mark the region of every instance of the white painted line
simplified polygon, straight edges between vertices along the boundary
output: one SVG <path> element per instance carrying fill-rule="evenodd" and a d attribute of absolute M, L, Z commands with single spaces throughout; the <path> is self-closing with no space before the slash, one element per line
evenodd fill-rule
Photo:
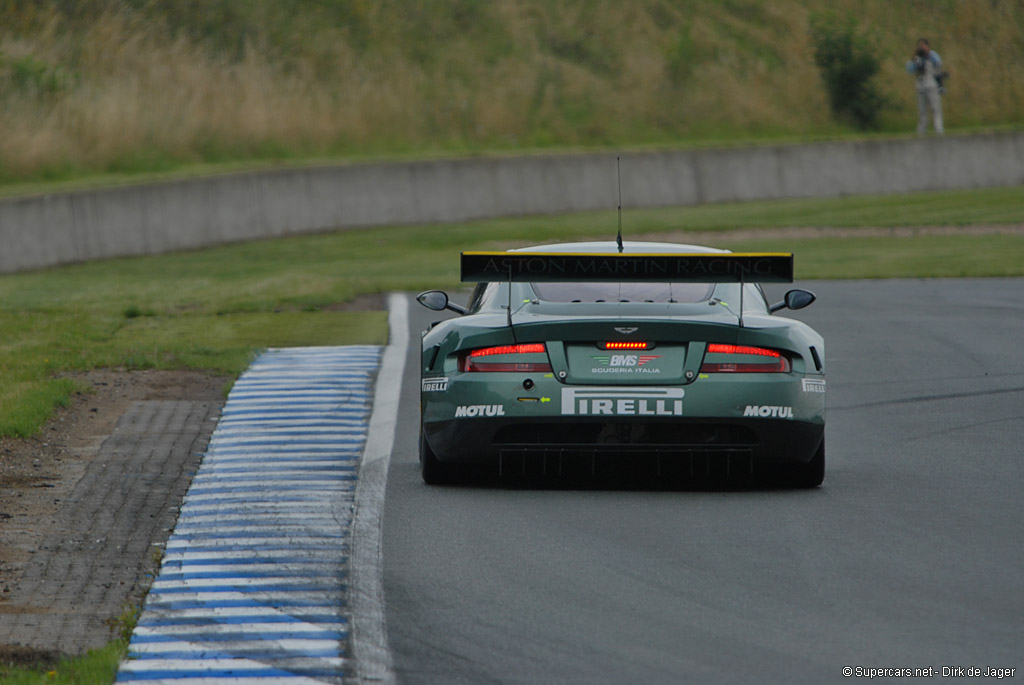
<path fill-rule="evenodd" d="M 397 424 L 402 381 L 409 342 L 408 303 L 406 295 L 392 292 L 388 297 L 390 341 L 383 354 L 375 388 L 373 407 L 355 494 L 355 517 L 353 521 L 353 538 L 356 542 L 350 560 L 352 617 L 351 636 L 357 683 L 395 683 L 391 654 L 387 642 L 384 608 L 382 533 L 386 481 Z"/>
<path fill-rule="evenodd" d="M 334 479 L 330 483 L 322 482 L 318 483 L 305 480 L 281 480 L 281 490 L 275 494 L 274 499 L 278 499 L 283 495 L 297 495 L 305 493 L 311 496 L 328 491 L 335 492 L 345 492 L 351 490 L 354 484 L 343 479 Z M 224 501 L 230 501 L 222 491 L 230 488 L 226 487 L 218 487 L 215 483 L 195 488 L 196 492 L 184 500 L 190 502 L 199 499 L 215 499 L 219 497 L 225 497 Z M 257 493 L 259 489 L 246 485 L 238 485 L 235 489 L 234 497 L 242 497 L 246 493 Z"/>
<path fill-rule="evenodd" d="M 197 481 L 201 484 L 228 481 L 239 482 L 247 478 L 257 477 L 265 479 L 272 478 L 276 481 L 290 479 L 303 480 L 309 476 L 325 477 L 329 478 L 340 475 L 354 474 L 356 470 L 356 462 L 344 463 L 351 460 L 336 459 L 334 464 L 315 463 L 297 464 L 278 463 L 242 466 L 238 464 L 210 464 L 210 468 L 197 475 L 193 482 Z"/>
<path fill-rule="evenodd" d="M 294 556 L 267 559 L 262 554 L 251 558 L 229 559 L 223 557 L 205 560 L 190 559 L 168 562 L 163 566 L 161 576 L 169 574 L 175 577 L 183 575 L 197 576 L 204 575 L 210 577 L 214 573 L 236 572 L 253 574 L 270 572 L 276 569 L 282 575 L 294 574 L 297 569 L 309 567 L 320 573 L 334 573 L 322 558 L 301 558 Z M 343 564 L 347 561 L 346 557 L 335 557 L 327 561 Z"/>
<path fill-rule="evenodd" d="M 276 530 L 288 535 L 301 532 L 309 534 L 319 534 L 331 537 L 337 537 L 339 524 L 348 523 L 347 519 L 340 521 L 334 517 L 321 519 L 320 521 L 301 522 L 284 521 L 277 517 L 266 517 L 257 525 L 246 522 L 233 525 L 219 525 L 215 527 L 207 525 L 180 525 L 174 530 L 177 536 L 209 536 L 216 534 L 229 537 L 233 534 L 245 533 L 251 536 L 272 536 Z"/>
<path fill-rule="evenodd" d="M 217 659 L 195 660 L 173 659 L 138 659 L 122 662 L 119 677 L 126 676 L 123 681 L 143 680 L 148 684 L 179 683 L 186 682 L 190 685 L 224 685 L 226 677 L 234 685 L 267 685 L 271 683 L 278 685 L 322 685 L 323 679 L 286 674 L 273 665 L 250 659 Z M 315 659 L 315 665 L 323 665 L 337 671 L 344 668 L 347 660 L 340 658 Z M 187 677 L 182 677 L 181 673 L 188 673 Z"/>
<path fill-rule="evenodd" d="M 365 435 L 365 428 L 354 425 L 348 428 L 318 429 L 305 428 L 300 431 L 294 431 L 290 434 L 283 434 L 281 430 L 266 430 L 258 431 L 252 430 L 233 432 L 222 434 L 218 433 L 218 438 L 214 444 L 221 445 L 230 445 L 234 443 L 245 443 L 257 441 L 263 441 L 276 438 L 281 442 L 293 444 L 297 442 L 310 441 L 316 442 L 333 439 L 339 437 L 347 437 L 353 434 Z M 302 436 L 306 436 L 304 440 L 296 440 Z"/>
<path fill-rule="evenodd" d="M 303 510 L 315 513 L 333 511 L 331 503 L 321 501 L 312 506 L 302 498 L 295 500 L 288 498 L 255 497 L 240 502 L 220 501 L 212 501 L 197 503 L 183 510 L 183 514 L 194 515 L 204 515 L 209 513 L 240 514 L 252 512 L 284 513 L 290 511 Z"/>
<path fill-rule="evenodd" d="M 324 469 L 276 469 L 268 468 L 261 470 L 240 471 L 226 470 L 219 473 L 215 472 L 202 474 L 202 478 L 198 476 L 192 481 L 198 486 L 212 486 L 225 483 L 239 483 L 255 480 L 264 482 L 271 478 L 276 482 L 291 482 L 304 483 L 311 480 L 344 480 L 356 474 L 355 464 L 348 468 Z"/>
<path fill-rule="evenodd" d="M 315 591 L 321 587 L 328 586 L 333 589 L 336 584 L 331 576 L 320 577 L 316 576 L 305 577 L 283 576 L 273 577 L 237 577 L 229 579 L 215 578 L 191 578 L 187 580 L 162 580 L 158 579 L 153 583 L 151 591 L 165 593 L 176 591 L 193 591 L 197 592 L 214 591 L 218 588 L 230 587 L 232 592 L 240 592 L 257 591 L 261 588 L 267 586 L 274 588 L 281 586 L 291 587 L 293 591 L 306 592 Z"/>
<path fill-rule="evenodd" d="M 324 551 L 313 550 L 297 551 L 283 550 L 265 550 L 260 552 L 257 559 L 252 550 L 195 552 L 168 552 L 164 559 L 164 566 L 194 566 L 241 563 L 256 560 L 260 563 L 280 564 L 284 566 L 293 563 L 301 564 L 306 563 L 321 565 L 326 561 L 333 561 L 338 558 L 336 550 Z"/>
<path fill-rule="evenodd" d="M 323 514 L 319 515 L 309 513 L 311 508 L 306 506 L 290 512 L 274 511 L 268 508 L 264 508 L 248 513 L 226 514 L 216 510 L 205 513 L 198 513 L 192 511 L 187 515 L 179 516 L 176 531 L 180 532 L 187 524 L 200 524 L 206 519 L 223 523 L 242 523 L 252 521 L 257 514 L 261 520 L 273 519 L 276 523 L 285 520 L 293 520 L 299 522 L 306 522 L 315 521 L 319 523 L 326 523 L 331 512 L 325 509 Z"/>
<path fill-rule="evenodd" d="M 280 583 L 285 583 L 307 573 L 309 577 L 328 576 L 323 563 L 314 559 L 309 561 L 298 563 L 263 564 L 259 563 L 249 564 L 225 564 L 221 565 L 203 564 L 185 564 L 171 568 L 164 568 L 162 575 L 174 576 L 187 577 L 192 580 L 202 576 L 209 580 L 218 577 L 227 577 L 227 573 L 252 576 L 270 577 L 270 573 L 276 573 Z M 187 581 L 189 586 L 196 581 Z"/>
<path fill-rule="evenodd" d="M 336 451 L 327 453 L 317 452 L 300 451 L 281 453 L 275 453 L 275 460 L 279 463 L 287 463 L 287 460 L 312 459 L 320 458 L 325 459 L 333 459 L 345 461 L 356 461 L 361 457 L 357 451 L 350 449 L 339 449 Z M 246 463 L 252 461 L 253 450 L 244 450 L 236 451 L 232 450 L 229 454 L 219 453 L 215 459 L 210 459 L 209 463 L 217 465 L 235 463 Z"/>
<path fill-rule="evenodd" d="M 226 421 L 218 426 L 217 431 L 218 435 L 225 437 L 263 435 L 279 435 L 282 427 L 286 426 L 294 430 L 300 429 L 307 434 L 318 435 L 325 433 L 331 434 L 339 431 L 339 426 L 345 426 L 348 432 L 352 430 L 364 430 L 365 419 L 336 419 L 328 423 L 322 420 L 296 420 L 292 419 L 273 422 L 268 420 L 260 421 L 253 420 L 245 421 Z"/>
<path fill-rule="evenodd" d="M 263 501 L 280 501 L 285 497 L 293 497 L 307 495 L 315 497 L 316 493 L 329 489 L 333 491 L 345 491 L 351 489 L 353 485 L 338 481 L 327 484 L 322 484 L 317 488 L 301 484 L 291 484 L 287 487 L 283 485 L 273 493 L 265 497 Z M 185 502 L 191 502 L 197 500 L 218 500 L 226 502 L 231 501 L 231 497 L 221 492 L 208 492 L 204 490 L 219 490 L 211 486 L 186 497 Z M 241 498 L 241 501 L 259 501 L 258 493 L 251 493 L 255 495 L 247 500 L 244 497 L 245 490 L 239 489 L 235 496 Z"/>
<path fill-rule="evenodd" d="M 269 508 L 279 504 L 288 503 L 310 502 L 319 505 L 320 503 L 312 492 L 306 489 L 278 493 L 274 496 L 260 496 L 255 493 L 239 493 L 235 495 L 222 494 L 198 495 L 186 499 L 185 502 L 187 506 L 196 505 L 208 506 L 221 503 L 227 506 L 265 506 Z M 331 487 L 332 492 L 345 492 L 354 490 L 354 482 L 344 488 Z"/>
<path fill-rule="evenodd" d="M 305 411 L 320 411 L 329 412 L 336 409 L 347 415 L 353 415 L 358 413 L 350 410 L 340 410 L 341 405 L 337 402 L 307 401 L 291 401 L 288 406 Z M 280 405 L 262 400 L 247 403 L 241 402 L 235 405 L 230 409 L 229 414 L 252 413 L 278 409 Z M 370 396 L 366 394 L 353 395 L 352 400 L 362 402 L 368 400 Z"/>
<path fill-rule="evenodd" d="M 226 681 L 222 675 L 216 675 L 208 677 L 191 676 L 187 678 L 176 677 L 158 678 L 151 677 L 150 672 L 139 669 L 131 669 L 123 668 L 122 671 L 132 670 L 141 673 L 145 673 L 145 677 L 138 678 L 139 681 L 144 681 L 145 685 L 224 685 Z M 323 685 L 324 680 L 315 679 L 298 676 L 287 677 L 275 675 L 271 677 L 244 677 L 230 676 L 230 684 L 235 685 L 276 685 Z M 164 664 L 179 664 L 182 662 L 171 660 L 158 660 Z"/>
<path fill-rule="evenodd" d="M 305 623 L 304 619 L 311 617 L 329 617 L 334 623 L 327 621 L 323 624 L 347 626 L 346 618 L 339 614 L 340 607 L 333 605 L 319 607 L 291 607 L 286 611 L 270 607 L 245 607 L 189 609 L 158 609 L 151 612 L 147 611 L 147 616 L 140 621 L 139 626 L 147 626 L 174 620 L 183 623 L 189 621 L 203 622 L 246 618 L 278 623 L 283 621 Z"/>
<path fill-rule="evenodd" d="M 339 643 L 337 639 L 326 639 L 322 640 L 295 638 L 282 638 L 273 640 L 272 644 L 268 644 L 269 641 L 257 639 L 247 640 L 243 639 L 220 642 L 213 640 L 204 641 L 200 639 L 194 641 L 182 640 L 172 640 L 148 643 L 136 642 L 130 647 L 134 655 L 156 654 L 174 652 L 192 652 L 202 654 L 214 651 L 226 654 L 247 649 L 271 649 L 275 652 L 293 652 L 299 654 L 319 651 L 324 652 L 331 651 L 335 657 L 339 656 Z"/>
<path fill-rule="evenodd" d="M 222 547 L 233 547 L 239 545 L 244 545 L 249 548 L 270 545 L 280 545 L 282 549 L 293 549 L 297 544 L 305 543 L 312 547 L 330 542 L 336 542 L 342 538 L 286 533 L 270 537 L 244 537 L 216 539 L 194 538 L 187 538 L 168 540 L 167 549 L 201 549 L 212 550 Z M 251 555 L 263 554 L 263 551 L 252 551 Z"/>
<path fill-rule="evenodd" d="M 254 600 L 254 599 L 270 603 L 281 603 L 283 599 L 296 601 L 302 600 L 310 604 L 334 600 L 340 602 L 344 600 L 344 587 L 331 591 L 319 589 L 314 591 L 306 590 L 285 593 L 277 591 L 267 592 L 252 591 L 200 592 L 152 592 L 147 599 L 147 610 L 151 601 L 155 601 L 157 605 L 170 602 L 181 602 L 185 601 L 215 605 L 220 602 Z"/>
<path fill-rule="evenodd" d="M 294 633 L 296 639 L 302 639 L 302 633 L 323 633 L 327 632 L 344 633 L 347 629 L 347 625 L 343 623 L 333 623 L 335 624 L 298 622 L 286 624 L 271 622 L 262 623 L 257 620 L 243 624 L 219 624 L 201 625 L 202 630 L 214 635 L 223 633 L 234 634 L 245 634 L 252 633 L 258 635 L 264 633 Z M 151 636 L 194 636 L 198 627 L 194 624 L 187 625 L 151 627 L 147 626 L 137 626 L 133 634 L 140 637 Z"/>

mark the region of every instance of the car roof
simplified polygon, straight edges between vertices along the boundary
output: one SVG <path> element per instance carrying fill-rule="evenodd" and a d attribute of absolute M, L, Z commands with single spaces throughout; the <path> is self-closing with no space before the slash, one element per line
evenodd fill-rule
<path fill-rule="evenodd" d="M 680 253 L 728 253 L 729 250 L 686 244 L 655 242 L 629 241 L 623 241 L 623 254 Z M 619 254 L 617 243 L 613 241 L 594 241 L 590 242 L 565 243 L 534 246 L 510 250 L 512 252 L 578 253 L 601 254 Z"/>

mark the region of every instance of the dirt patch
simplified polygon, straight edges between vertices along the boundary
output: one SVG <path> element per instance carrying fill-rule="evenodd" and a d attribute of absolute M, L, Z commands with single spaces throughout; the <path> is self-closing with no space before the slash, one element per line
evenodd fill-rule
<path fill-rule="evenodd" d="M 9 666 L 42 670 L 51 667 L 60 661 L 63 655 L 53 651 L 43 651 L 24 647 L 9 645 L 0 645 L 0 663 Z"/>
<path fill-rule="evenodd" d="M 0 615 L 6 623 L 14 615 L 61 612 L 62 608 L 53 606 L 35 607 L 11 603 L 12 592 L 21 580 L 26 567 L 41 543 L 54 532 L 60 510 L 126 409 L 135 402 L 149 400 L 190 400 L 223 403 L 229 378 L 193 371 L 135 371 L 101 370 L 71 375 L 93 390 L 74 394 L 68 408 L 59 409 L 36 438 L 26 439 L 0 438 Z M 51 663 L 57 652 L 26 649 L 17 645 L 0 646 L 0 661 L 19 664 Z"/>

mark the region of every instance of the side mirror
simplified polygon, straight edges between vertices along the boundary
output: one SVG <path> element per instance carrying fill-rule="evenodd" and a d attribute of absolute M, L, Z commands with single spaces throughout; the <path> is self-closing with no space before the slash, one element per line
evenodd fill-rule
<path fill-rule="evenodd" d="M 421 292 L 416 298 L 420 304 L 429 309 L 436 311 L 441 311 L 445 310 L 449 302 L 449 298 L 445 292 L 436 290 Z"/>
<path fill-rule="evenodd" d="M 786 293 L 783 301 L 770 306 L 769 311 L 773 313 L 782 309 L 798 310 L 807 307 L 816 300 L 816 296 L 810 291 L 799 289 L 793 289 Z"/>
<path fill-rule="evenodd" d="M 446 292 L 435 290 L 431 290 L 420 293 L 416 298 L 419 303 L 430 310 L 439 311 L 450 310 L 460 314 L 464 314 L 468 312 L 466 308 L 451 302 Z"/>

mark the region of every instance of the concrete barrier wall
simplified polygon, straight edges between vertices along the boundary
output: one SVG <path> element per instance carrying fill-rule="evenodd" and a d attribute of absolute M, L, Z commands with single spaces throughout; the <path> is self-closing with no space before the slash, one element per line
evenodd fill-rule
<path fill-rule="evenodd" d="M 95 259 L 166 252 L 238 241 L 354 227 L 467 220 L 481 218 L 610 209 L 616 206 L 615 153 L 601 153 L 330 166 L 245 173 L 128 187 L 0 200 L 0 273 Z M 843 142 L 739 148 L 624 153 L 621 158 L 624 209 L 780 198 L 820 197 L 1024 185 L 1024 132 L 888 141 Z"/>

